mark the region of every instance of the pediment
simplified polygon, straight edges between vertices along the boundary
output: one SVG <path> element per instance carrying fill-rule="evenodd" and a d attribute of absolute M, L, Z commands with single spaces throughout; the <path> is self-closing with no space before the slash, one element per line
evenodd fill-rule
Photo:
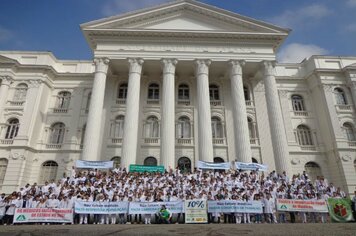
<path fill-rule="evenodd" d="M 221 9 L 199 2 L 188 0 L 183 0 L 161 5 L 156 7 L 103 19 L 91 22 L 81 25 L 84 32 L 90 30 L 126 30 L 165 31 L 206 32 L 228 32 L 247 33 L 288 34 L 289 30 L 285 29 L 263 22 Z"/>

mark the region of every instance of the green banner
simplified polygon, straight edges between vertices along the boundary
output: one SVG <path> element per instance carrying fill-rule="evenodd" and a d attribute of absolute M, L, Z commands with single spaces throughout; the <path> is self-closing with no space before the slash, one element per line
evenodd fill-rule
<path fill-rule="evenodd" d="M 164 173 L 165 169 L 164 166 L 152 166 L 136 165 L 130 165 L 129 171 L 132 172 L 136 172 L 140 173 L 147 172 L 159 172 Z"/>
<path fill-rule="evenodd" d="M 334 222 L 338 222 L 345 223 L 343 222 L 353 221 L 353 218 L 351 206 L 351 200 L 349 199 L 341 199 L 329 198 L 328 200 L 328 204 L 329 212 L 331 219 Z"/>

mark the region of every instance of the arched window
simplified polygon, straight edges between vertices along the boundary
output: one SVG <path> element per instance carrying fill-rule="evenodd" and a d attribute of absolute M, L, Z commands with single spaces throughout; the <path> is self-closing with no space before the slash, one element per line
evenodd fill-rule
<path fill-rule="evenodd" d="M 245 101 L 251 101 L 251 99 L 248 87 L 244 86 L 243 85 L 244 95 Z"/>
<path fill-rule="evenodd" d="M 178 162 L 178 166 L 179 170 L 181 170 L 183 172 L 190 172 L 191 170 L 191 162 L 189 158 L 185 157 L 180 157 L 182 158 L 179 158 Z"/>
<path fill-rule="evenodd" d="M 213 163 L 224 163 L 225 162 L 223 158 L 219 157 L 214 157 L 213 161 L 215 162 Z"/>
<path fill-rule="evenodd" d="M 320 167 L 317 163 L 313 162 L 309 162 L 305 164 L 305 170 L 307 174 L 309 179 L 313 182 L 315 181 L 318 176 L 322 176 L 322 172 Z"/>
<path fill-rule="evenodd" d="M 216 85 L 210 85 L 209 88 L 210 101 L 218 101 L 220 100 L 219 87 Z"/>
<path fill-rule="evenodd" d="M 1 158 L 0 161 L 0 187 L 1 187 L 4 181 L 6 173 L 8 162 L 8 160 L 4 158 Z"/>
<path fill-rule="evenodd" d="M 69 107 L 70 102 L 71 98 L 71 93 L 67 91 L 62 91 L 58 93 L 57 99 L 57 103 L 56 108 L 61 109 L 68 109 Z"/>
<path fill-rule="evenodd" d="M 12 139 L 16 137 L 18 133 L 19 127 L 19 120 L 15 118 L 13 119 L 8 120 L 7 125 L 5 137 L 5 139 Z"/>
<path fill-rule="evenodd" d="M 346 105 L 348 104 L 347 101 L 346 95 L 344 91 L 340 88 L 335 88 L 334 90 L 336 102 L 337 105 Z"/>
<path fill-rule="evenodd" d="M 212 117 L 211 121 L 212 129 L 212 137 L 215 138 L 224 138 L 223 126 L 220 118 L 218 117 Z"/>
<path fill-rule="evenodd" d="M 25 101 L 26 99 L 27 92 L 28 88 L 27 84 L 22 83 L 16 86 L 18 87 L 15 88 L 14 99 L 12 100 L 17 101 Z"/>
<path fill-rule="evenodd" d="M 63 142 L 65 131 L 65 125 L 63 123 L 59 122 L 54 124 L 50 127 L 49 144 L 62 144 Z"/>
<path fill-rule="evenodd" d="M 88 92 L 86 107 L 86 112 L 88 112 L 90 107 L 91 98 L 92 94 L 92 92 L 90 92 L 89 94 Z"/>
<path fill-rule="evenodd" d="M 297 140 L 299 145 L 304 146 L 310 146 L 314 145 L 311 132 L 309 128 L 310 127 L 308 127 L 304 125 L 299 125 L 297 128 Z"/>
<path fill-rule="evenodd" d="M 120 168 L 121 162 L 121 157 L 117 156 L 114 157 L 110 160 L 114 162 L 113 165 L 114 168 Z"/>
<path fill-rule="evenodd" d="M 150 84 L 148 88 L 148 100 L 159 100 L 159 85 L 155 83 L 151 84 Z"/>
<path fill-rule="evenodd" d="M 151 116 L 147 118 L 145 126 L 145 137 L 148 138 L 158 138 L 159 136 L 159 125 L 158 118 L 154 116 Z"/>
<path fill-rule="evenodd" d="M 42 164 L 40 178 L 39 182 L 42 183 L 46 182 L 47 181 L 55 180 L 57 176 L 58 164 L 54 161 L 47 161 Z"/>
<path fill-rule="evenodd" d="M 122 115 L 118 115 L 120 116 L 117 116 L 112 126 L 111 135 L 111 137 L 116 138 L 121 138 L 123 137 L 124 127 L 124 121 L 125 117 Z"/>
<path fill-rule="evenodd" d="M 154 157 L 147 157 L 144 161 L 144 165 L 147 166 L 157 166 L 157 159 Z"/>
<path fill-rule="evenodd" d="M 353 125 L 349 123 L 344 123 L 343 126 L 343 128 L 345 132 L 346 137 L 349 142 L 355 142 L 356 140 L 356 138 Z"/>
<path fill-rule="evenodd" d="M 185 84 L 181 84 L 180 86 L 179 84 L 178 91 L 178 100 L 184 101 L 188 101 L 190 98 L 189 90 L 189 86 Z"/>
<path fill-rule="evenodd" d="M 252 163 L 258 163 L 257 159 L 256 158 L 252 158 Z"/>
<path fill-rule="evenodd" d="M 127 98 L 128 85 L 127 83 L 123 83 L 119 85 L 118 90 L 117 97 L 118 99 L 122 99 L 123 100 Z"/>
<path fill-rule="evenodd" d="M 190 119 L 187 117 L 185 116 L 183 116 L 178 119 L 177 130 L 177 138 L 191 138 L 191 128 Z"/>
<path fill-rule="evenodd" d="M 292 95 L 292 101 L 293 111 L 305 111 L 304 101 L 302 97 L 299 95 Z"/>

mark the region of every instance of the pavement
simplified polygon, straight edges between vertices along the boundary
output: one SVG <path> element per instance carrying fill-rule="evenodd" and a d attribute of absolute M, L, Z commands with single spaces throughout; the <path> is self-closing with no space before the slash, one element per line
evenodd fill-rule
<path fill-rule="evenodd" d="M 304 235 L 313 236 L 317 235 L 356 236 L 356 223 L 338 224 L 339 223 L 328 224 L 194 224 L 148 225 L 137 224 L 127 225 L 26 225 L 0 226 L 0 236 L 6 235 L 21 236 L 36 236 L 51 235 L 58 236 L 63 235 L 68 236 L 72 235 L 79 236 L 109 236 L 120 235 L 131 236 L 147 235 L 158 236 L 162 235 L 177 236 L 193 235 L 206 236 L 244 235 L 277 235 L 290 236 L 295 235 L 302 236 Z"/>

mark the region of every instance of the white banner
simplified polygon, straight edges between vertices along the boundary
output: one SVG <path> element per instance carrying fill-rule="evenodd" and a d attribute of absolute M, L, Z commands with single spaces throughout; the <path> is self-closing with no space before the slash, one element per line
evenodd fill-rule
<path fill-rule="evenodd" d="M 317 212 L 321 213 L 324 212 L 324 213 L 328 212 L 328 208 L 327 203 L 325 200 L 303 200 L 283 199 L 277 199 L 277 211 L 282 211 L 303 212 Z"/>
<path fill-rule="evenodd" d="M 198 161 L 198 163 L 197 168 L 202 169 L 222 169 L 226 170 L 230 169 L 231 165 L 229 162 L 217 163 L 206 162 L 202 161 Z"/>
<path fill-rule="evenodd" d="M 128 211 L 128 202 L 96 202 L 76 201 L 75 204 L 75 211 L 76 213 L 89 214 L 114 214 L 127 213 Z"/>
<path fill-rule="evenodd" d="M 215 213 L 213 212 L 220 213 L 230 212 L 247 213 L 263 213 L 262 203 L 259 201 L 248 201 L 250 202 L 231 200 L 223 200 L 221 201 L 208 201 L 208 212 L 211 213 Z"/>
<path fill-rule="evenodd" d="M 91 169 L 109 169 L 113 168 L 113 161 L 91 161 L 77 160 L 76 163 L 76 168 Z"/>
<path fill-rule="evenodd" d="M 175 202 L 130 202 L 129 207 L 129 214 L 154 214 L 158 212 L 161 208 L 162 205 L 165 205 L 168 210 L 172 213 L 183 213 L 184 211 L 183 207 L 183 203 L 182 201 L 179 201 Z"/>
<path fill-rule="evenodd" d="M 206 200 L 186 200 L 185 203 L 185 223 L 206 223 L 208 222 L 207 215 L 207 204 Z"/>
<path fill-rule="evenodd" d="M 46 208 L 18 208 L 15 210 L 14 219 L 14 223 L 68 223 L 72 223 L 73 221 L 73 210 L 71 209 L 66 209 Z"/>
<path fill-rule="evenodd" d="M 247 163 L 239 162 L 235 162 L 235 165 L 236 169 L 241 170 L 253 170 L 264 171 L 268 171 L 268 166 L 266 165 L 255 163 Z"/>

